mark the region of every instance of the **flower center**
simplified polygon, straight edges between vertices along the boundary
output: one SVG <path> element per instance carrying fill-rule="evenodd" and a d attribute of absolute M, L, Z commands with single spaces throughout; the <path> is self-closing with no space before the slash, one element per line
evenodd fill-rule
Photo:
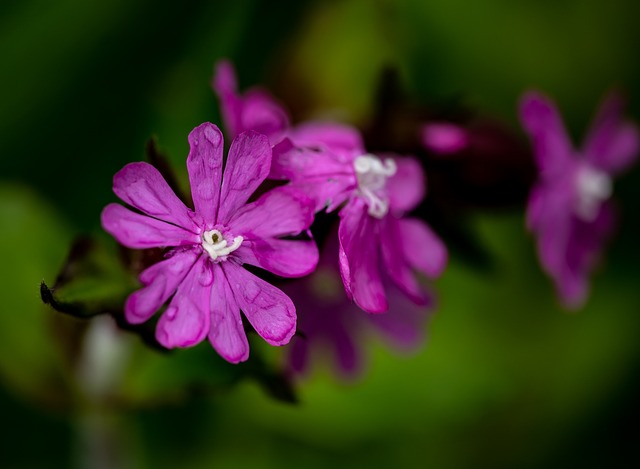
<path fill-rule="evenodd" d="M 368 213 L 372 216 L 378 218 L 382 218 L 387 214 L 389 207 L 389 201 L 386 192 L 384 191 L 387 179 L 395 174 L 397 170 L 397 166 L 393 160 L 389 158 L 385 159 L 384 162 L 374 155 L 366 154 L 357 157 L 354 161 L 354 167 L 356 174 L 358 185 L 358 190 L 360 194 L 365 200 L 368 206 Z"/>
<path fill-rule="evenodd" d="M 612 193 L 612 181 L 608 174 L 589 165 L 583 165 L 578 170 L 576 178 L 577 202 L 575 209 L 577 216 L 586 221 L 593 221 L 598 213 L 601 203 L 609 198 Z"/>
<path fill-rule="evenodd" d="M 218 260 L 222 261 L 226 260 L 228 255 L 240 247 L 244 239 L 242 236 L 235 236 L 231 245 L 228 245 L 227 241 L 218 229 L 203 232 L 202 240 L 203 238 L 202 245 L 203 249 L 209 254 L 212 260 Z"/>

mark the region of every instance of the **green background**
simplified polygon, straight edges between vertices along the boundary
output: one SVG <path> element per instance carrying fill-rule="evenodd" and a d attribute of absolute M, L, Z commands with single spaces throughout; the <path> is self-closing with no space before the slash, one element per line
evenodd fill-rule
<path fill-rule="evenodd" d="M 265 83 L 301 117 L 328 115 L 366 125 L 380 71 L 387 64 L 398 68 L 409 96 L 423 104 L 456 96 L 504 121 L 517 132 L 516 102 L 521 93 L 532 86 L 554 97 L 576 142 L 583 136 L 597 102 L 614 85 L 627 91 L 630 117 L 640 117 L 639 11 L 632 0 L 599 1 L 399 0 L 185 2 L 44 0 L 25 0 L 0 3 L 0 355 L 0 467 L 93 467 L 100 458 L 113 467 L 415 467 L 626 467 L 637 461 L 640 374 L 640 258 L 637 204 L 640 194 L 640 172 L 637 167 L 617 181 L 615 189 L 623 215 L 620 229 L 594 279 L 590 302 L 579 314 L 561 310 L 550 282 L 539 269 L 531 237 L 525 232 L 522 211 L 474 214 L 471 227 L 496 262 L 490 273 L 474 269 L 455 256 L 437 286 L 441 303 L 428 330 L 429 342 L 419 353 L 402 358 L 375 339 L 365 343 L 370 365 L 364 377 L 345 385 L 323 364 L 299 386 L 299 405 L 275 402 L 252 380 L 241 380 L 205 345 L 167 357 L 146 349 L 130 334 L 116 340 L 131 356 L 122 386 L 128 401 L 97 404 L 85 396 L 67 357 L 74 354 L 66 331 L 83 328 L 81 322 L 59 316 L 39 301 L 39 281 L 53 282 L 75 235 L 101 235 L 99 212 L 112 200 L 111 178 L 126 162 L 142 160 L 145 141 L 154 134 L 184 182 L 188 131 L 205 120 L 219 123 L 218 105 L 209 87 L 214 61 L 226 56 L 236 63 L 241 87 Z M 216 392 L 185 393 L 184 385 L 203 378 Z M 276 362 L 279 354 L 253 341 L 252 347 Z"/>

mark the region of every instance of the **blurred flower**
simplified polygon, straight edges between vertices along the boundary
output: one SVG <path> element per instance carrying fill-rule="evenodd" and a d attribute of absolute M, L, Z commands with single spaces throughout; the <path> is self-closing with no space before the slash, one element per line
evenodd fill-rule
<path fill-rule="evenodd" d="M 270 140 L 274 147 L 270 178 L 291 181 L 290 186 L 301 190 L 316 201 L 316 211 L 323 210 L 332 211 L 342 206 L 340 213 L 340 270 L 345 290 L 360 308 L 371 313 L 386 312 L 388 305 L 380 275 L 381 262 L 394 283 L 417 304 L 426 304 L 426 296 L 413 274 L 414 269 L 432 278 L 441 275 L 447 261 L 447 252 L 443 243 L 423 221 L 401 217 L 413 209 L 424 199 L 426 182 L 422 168 L 415 158 L 402 158 L 392 154 L 377 156 L 366 152 L 360 132 L 348 126 L 331 122 L 310 122 L 286 129 L 274 125 Z M 246 117 L 251 111 L 261 116 L 274 115 L 273 108 L 279 109 L 278 115 L 287 115 L 271 98 L 261 93 L 260 99 L 253 99 L 251 91 L 244 97 L 235 96 L 235 77 L 228 63 L 222 62 L 217 65 L 214 87 L 220 98 L 223 113 L 231 123 L 252 121 Z"/>
<path fill-rule="evenodd" d="M 422 141 L 426 148 L 438 154 L 446 154 L 455 153 L 465 148 L 469 143 L 469 136 L 467 131 L 463 127 L 450 123 L 443 122 L 435 123 L 436 122 L 427 124 L 422 127 L 421 134 Z"/>
<path fill-rule="evenodd" d="M 237 91 L 237 80 L 233 66 L 227 60 L 221 60 L 215 65 L 212 87 L 221 101 L 221 112 L 228 138 L 232 139 L 245 130 L 253 130 L 268 136 L 272 144 L 277 143 L 289 126 L 289 119 L 286 112 L 267 91 L 257 88 L 250 89 L 243 95 L 239 95 Z"/>
<path fill-rule="evenodd" d="M 141 214 L 117 204 L 109 204 L 102 212 L 102 226 L 122 244 L 131 248 L 171 247 L 164 260 L 144 270 L 139 277 L 144 287 L 130 295 L 125 306 L 125 316 L 130 323 L 143 323 L 174 295 L 158 322 L 155 336 L 166 348 L 194 346 L 207 336 L 213 346 L 226 360 L 236 363 L 248 359 L 249 349 L 240 313 L 240 309 L 259 335 L 272 345 L 284 345 L 295 332 L 296 318 L 294 305 L 284 293 L 240 266 L 245 263 L 257 266 L 281 276 L 294 277 L 309 274 L 317 265 L 318 251 L 313 241 L 279 239 L 308 229 L 313 219 L 313 205 L 307 197 L 290 188 L 281 188 L 265 193 L 254 202 L 247 204 L 248 199 L 267 176 L 271 159 L 271 149 L 266 136 L 253 132 L 242 133 L 232 142 L 222 178 L 223 153 L 223 136 L 215 125 L 205 122 L 189 134 L 190 151 L 187 161 L 195 212 L 188 208 L 178 198 L 157 170 L 147 163 L 131 163 L 114 176 L 114 193 Z"/>
<path fill-rule="evenodd" d="M 363 340 L 367 339 L 372 331 L 377 331 L 397 350 L 409 353 L 419 348 L 424 341 L 426 323 L 430 316 L 431 306 L 431 297 L 426 306 L 418 306 L 409 300 L 385 278 L 390 306 L 387 314 L 375 315 L 365 313 L 346 297 L 340 281 L 337 259 L 338 244 L 332 236 L 324 247 L 318 267 L 312 275 L 287 284 L 284 289 L 298 307 L 298 333 L 292 340 L 287 350 L 287 366 L 291 373 L 302 375 L 308 371 L 316 352 L 330 351 L 333 358 L 334 369 L 342 378 L 351 379 L 358 377 L 364 371 L 366 360 L 363 351 Z"/>
<path fill-rule="evenodd" d="M 614 227 L 614 215 L 611 200 L 613 177 L 631 164 L 637 155 L 640 141 L 637 128 L 630 123 L 622 120 L 623 103 L 619 96 L 612 94 L 603 103 L 595 119 L 582 151 L 575 151 L 565 130 L 560 116 L 552 102 L 544 96 L 530 91 L 521 99 L 520 114 L 523 125 L 532 139 L 536 161 L 540 172 L 538 181 L 530 195 L 527 211 L 527 226 L 537 237 L 540 260 L 544 268 L 554 281 L 559 295 L 567 307 L 578 308 L 585 302 L 588 291 L 588 276 L 594 265 L 605 241 L 610 237 Z"/>

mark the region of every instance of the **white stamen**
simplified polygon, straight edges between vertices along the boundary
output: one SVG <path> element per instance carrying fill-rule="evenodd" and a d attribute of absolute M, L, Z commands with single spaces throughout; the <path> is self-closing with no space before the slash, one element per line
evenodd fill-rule
<path fill-rule="evenodd" d="M 391 177 L 396 173 L 397 169 L 396 162 L 389 158 L 385 159 L 384 162 L 374 155 L 366 154 L 357 157 L 354 161 L 354 167 L 358 183 L 358 187 L 360 194 L 365 200 L 368 206 L 368 213 L 372 216 L 378 218 L 382 218 L 387 214 L 389 206 L 387 195 L 379 193 L 385 188 L 387 178 Z"/>
<path fill-rule="evenodd" d="M 598 213 L 601 203 L 609 198 L 612 193 L 612 181 L 608 174 L 593 167 L 585 164 L 579 168 L 576 178 L 577 202 L 575 209 L 578 216 L 586 221 L 593 221 Z"/>
<path fill-rule="evenodd" d="M 219 230 L 214 229 L 209 231 L 204 232 L 202 246 L 204 250 L 208 252 L 212 260 L 225 260 L 228 255 L 240 247 L 244 239 L 242 236 L 235 236 L 232 243 L 229 247 L 227 241 Z"/>

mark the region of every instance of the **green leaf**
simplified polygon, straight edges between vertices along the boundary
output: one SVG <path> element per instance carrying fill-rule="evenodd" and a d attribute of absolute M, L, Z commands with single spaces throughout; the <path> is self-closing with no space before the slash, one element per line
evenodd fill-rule
<path fill-rule="evenodd" d="M 57 401 L 57 395 L 54 389 L 59 389 L 63 379 L 59 352 L 55 338 L 56 331 L 50 315 L 42 306 L 35 290 L 43 277 L 52 276 L 62 261 L 70 239 L 70 231 L 67 225 L 50 205 L 32 190 L 20 185 L 10 184 L 0 184 L 0 217 L 3 221 L 3 227 L 0 233 L 0 257 L 3 261 L 3 267 L 0 272 L 2 311 L 0 315 L 0 376 L 9 388 L 25 397 L 30 397 L 50 402 Z"/>
<path fill-rule="evenodd" d="M 58 311 L 78 317 L 87 318 L 98 314 L 111 313 L 115 315 L 122 315 L 122 308 L 127 295 L 135 288 L 135 280 L 126 268 L 124 260 L 115 250 L 115 246 L 104 243 L 100 243 L 88 238 L 79 238 L 74 241 L 68 257 L 57 278 L 53 288 L 49 288 L 45 282 L 41 283 L 40 291 L 43 302 L 50 305 Z"/>

